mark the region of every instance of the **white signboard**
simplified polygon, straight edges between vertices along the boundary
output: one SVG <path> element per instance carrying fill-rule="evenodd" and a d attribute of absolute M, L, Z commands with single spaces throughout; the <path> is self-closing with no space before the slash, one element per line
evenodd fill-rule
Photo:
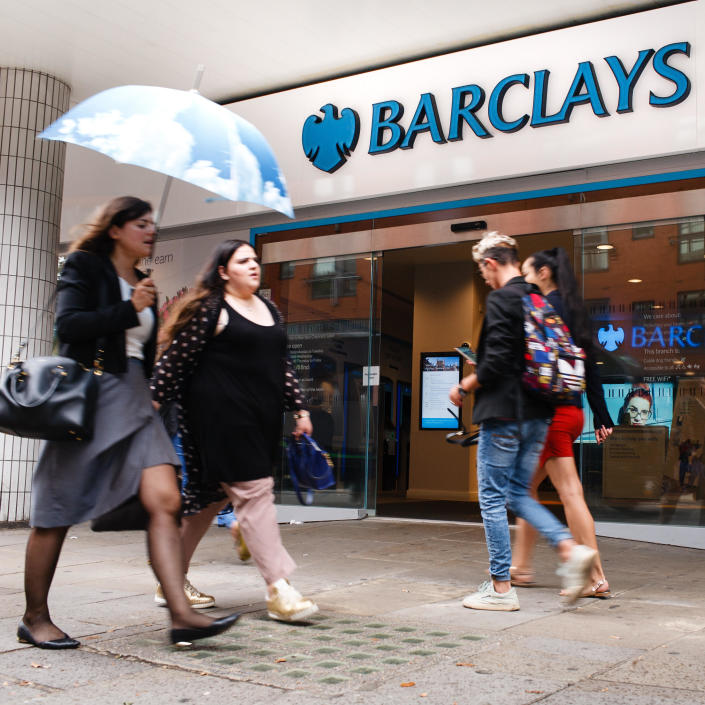
<path fill-rule="evenodd" d="M 378 386 L 380 378 L 380 366 L 363 366 L 362 373 L 362 380 L 363 386 Z"/>
<path fill-rule="evenodd" d="M 232 108 L 259 127 L 269 140 L 284 172 L 295 207 L 356 199 L 687 152 L 705 148 L 705 119 L 699 122 L 697 20 L 705 11 L 700 3 L 687 3 L 476 48 L 233 104 Z"/>

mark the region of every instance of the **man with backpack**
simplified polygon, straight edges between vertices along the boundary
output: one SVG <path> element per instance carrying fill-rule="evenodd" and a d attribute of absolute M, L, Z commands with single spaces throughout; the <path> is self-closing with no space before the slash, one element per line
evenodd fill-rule
<path fill-rule="evenodd" d="M 553 410 L 553 404 L 527 392 L 522 382 L 525 369 L 526 347 L 522 298 L 531 290 L 521 275 L 515 239 L 496 232 L 489 232 L 473 248 L 473 257 L 484 280 L 494 290 L 487 296 L 485 316 L 478 345 L 476 370 L 450 391 L 450 401 L 458 407 L 468 393 L 475 392 L 473 423 L 480 424 L 477 466 L 479 498 L 490 562 L 490 579 L 462 601 L 464 606 L 473 609 L 509 611 L 519 610 L 519 602 L 510 577 L 511 548 L 507 508 L 534 526 L 557 550 L 561 565 L 557 573 L 562 576 L 564 589 L 569 601 L 575 601 L 590 581 L 590 571 L 596 556 L 595 550 L 575 543 L 567 529 L 547 509 L 529 496 L 529 485 L 541 453 Z"/>

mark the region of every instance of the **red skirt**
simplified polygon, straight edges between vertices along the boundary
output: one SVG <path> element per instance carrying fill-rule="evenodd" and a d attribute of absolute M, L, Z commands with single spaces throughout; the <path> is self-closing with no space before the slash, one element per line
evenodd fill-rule
<path fill-rule="evenodd" d="M 539 467 L 543 466 L 548 459 L 556 457 L 573 457 L 573 444 L 583 430 L 584 416 L 581 408 L 573 406 L 558 406 L 555 411 L 546 439 L 545 445 L 540 460 Z"/>

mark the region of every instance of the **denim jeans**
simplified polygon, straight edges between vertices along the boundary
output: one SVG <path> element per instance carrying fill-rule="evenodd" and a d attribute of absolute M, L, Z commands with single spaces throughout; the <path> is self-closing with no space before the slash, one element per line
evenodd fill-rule
<path fill-rule="evenodd" d="M 485 531 L 490 563 L 490 575 L 498 581 L 510 581 L 511 547 L 506 507 L 531 524 L 554 546 L 563 540 L 572 538 L 570 534 L 551 512 L 529 496 L 529 486 L 541 454 L 550 421 L 543 419 L 532 419 L 523 421 L 490 420 L 482 423 L 479 438 L 477 466 L 480 507 Z"/>

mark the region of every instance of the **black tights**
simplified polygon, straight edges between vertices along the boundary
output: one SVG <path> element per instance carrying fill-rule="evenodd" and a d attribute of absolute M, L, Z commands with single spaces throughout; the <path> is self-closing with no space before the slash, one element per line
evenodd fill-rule
<path fill-rule="evenodd" d="M 184 594 L 183 588 L 184 580 L 182 550 L 178 521 L 180 506 L 180 497 L 173 468 L 167 464 L 144 469 L 140 485 L 140 498 L 150 517 L 147 535 L 147 547 L 153 570 L 163 589 L 167 601 L 173 628 L 207 626 L 212 620 L 192 610 Z M 51 620 L 48 605 L 48 595 L 68 527 L 33 528 L 27 543 L 25 566 L 25 584 L 26 606 L 23 621 L 37 641 L 44 641 L 59 638 L 64 634 Z"/>

